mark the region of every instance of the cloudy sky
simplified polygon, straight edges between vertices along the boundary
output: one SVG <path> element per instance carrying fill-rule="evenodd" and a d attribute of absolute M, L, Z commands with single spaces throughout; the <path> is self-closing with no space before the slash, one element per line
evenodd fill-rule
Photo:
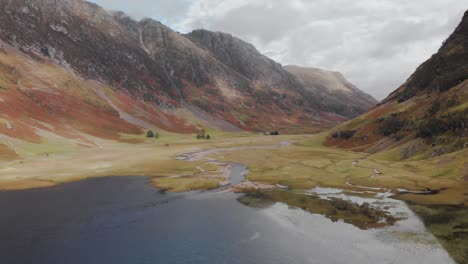
<path fill-rule="evenodd" d="M 160 21 L 178 31 L 187 32 L 197 28 L 202 28 L 230 33 L 252 43 L 263 53 L 285 65 L 290 64 L 340 71 L 349 80 L 378 99 L 382 99 L 404 82 L 415 69 L 436 51 L 460 21 L 464 11 L 468 8 L 468 2 L 463 0 L 283 0 L 134 0 L 90 0 L 108 9 L 124 11 L 135 18 L 150 17 Z"/>

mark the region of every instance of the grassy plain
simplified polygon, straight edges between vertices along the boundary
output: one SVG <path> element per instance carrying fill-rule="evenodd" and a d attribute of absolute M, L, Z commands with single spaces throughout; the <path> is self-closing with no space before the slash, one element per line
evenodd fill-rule
<path fill-rule="evenodd" d="M 166 177 L 185 176 L 175 180 L 153 181 L 157 186 L 179 191 L 195 189 L 203 189 L 214 186 L 212 177 L 220 173 L 216 165 L 202 161 L 192 162 L 177 160 L 177 156 L 183 153 L 198 151 L 209 148 L 218 148 L 248 145 L 268 145 L 275 144 L 273 138 L 263 137 L 248 133 L 229 134 L 212 131 L 212 140 L 197 140 L 194 135 L 186 135 L 165 133 L 158 139 L 148 139 L 143 135 L 122 135 L 122 142 L 92 138 L 97 146 L 92 148 L 78 147 L 71 142 L 57 142 L 50 139 L 44 140 L 42 144 L 36 144 L 24 142 L 15 142 L 20 155 L 17 159 L 0 161 L 0 190 L 13 190 L 52 186 L 60 183 L 85 179 L 93 177 L 114 176 L 137 176 Z M 190 180 L 190 177 L 205 177 L 211 180 Z M 187 183 L 185 189 L 176 185 L 180 183 Z M 200 174 L 200 168 L 206 173 Z"/>
<path fill-rule="evenodd" d="M 0 189 L 19 189 L 48 186 L 59 183 L 92 177 L 113 176 L 147 176 L 158 177 L 153 182 L 157 187 L 178 191 L 215 188 L 222 179 L 216 165 L 202 161 L 183 161 L 175 159 L 179 154 L 211 148 L 266 146 L 279 146 L 275 148 L 234 149 L 214 154 L 210 157 L 221 161 L 245 164 L 249 170 L 248 179 L 255 182 L 283 185 L 293 189 L 307 189 L 319 186 L 364 191 L 363 187 L 378 188 L 388 188 L 397 193 L 397 188 L 418 191 L 428 189 L 441 191 L 435 195 L 422 195 L 408 194 L 396 195 L 397 198 L 425 204 L 468 205 L 468 182 L 463 179 L 467 172 L 468 160 L 468 151 L 464 150 L 432 159 L 400 162 L 391 160 L 392 153 L 383 153 L 372 155 L 323 146 L 324 134 L 268 136 L 246 133 L 231 134 L 209 131 L 212 136 L 212 140 L 196 140 L 194 135 L 164 134 L 158 139 L 147 139 L 142 135 L 122 135 L 122 139 L 127 143 L 94 139 L 98 147 L 77 149 L 64 144 L 61 150 L 56 143 L 52 148 L 48 143 L 24 146 L 22 153 L 22 159 L 0 162 Z M 286 141 L 291 144 L 279 147 L 280 143 Z M 376 175 L 376 170 L 381 173 Z"/>
<path fill-rule="evenodd" d="M 324 187 L 331 187 L 354 190 L 366 190 L 363 186 L 373 188 L 388 188 L 397 193 L 397 189 L 401 188 L 413 191 L 420 191 L 428 189 L 441 191 L 434 195 L 425 195 L 407 194 L 397 195 L 396 198 L 425 204 L 468 205 L 468 183 L 463 179 L 468 165 L 468 151 L 464 150 L 433 159 L 401 162 L 383 159 L 384 154 L 372 155 L 325 147 L 322 143 L 325 135 L 316 135 L 304 136 L 289 146 L 272 149 L 244 150 L 234 151 L 219 154 L 215 157 L 220 160 L 246 164 L 250 171 L 248 180 L 270 184 L 279 184 L 287 186 L 293 189 L 306 189 L 319 186 Z M 381 173 L 376 175 L 375 170 Z"/>

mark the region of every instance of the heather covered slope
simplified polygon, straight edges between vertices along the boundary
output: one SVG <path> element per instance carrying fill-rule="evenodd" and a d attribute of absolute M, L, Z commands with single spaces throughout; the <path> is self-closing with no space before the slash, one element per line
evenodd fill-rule
<path fill-rule="evenodd" d="M 444 43 L 438 52 L 418 68 L 414 74 L 398 89 L 371 111 L 334 129 L 327 141 L 328 145 L 338 146 L 360 151 L 377 152 L 385 150 L 388 157 L 392 159 L 429 158 L 460 150 L 462 155 L 466 155 L 466 149 L 468 145 L 468 39 L 468 12 L 466 12 L 462 21 L 451 36 Z"/>
<path fill-rule="evenodd" d="M 108 86 L 96 81 L 85 80 L 66 69 L 60 67 L 46 60 L 34 60 L 17 49 L 2 42 L 0 50 L 0 128 L 1 140 L 4 145 L 1 151 L 3 156 L 13 158 L 17 155 L 29 154 L 23 151 L 31 147 L 38 147 L 43 144 L 60 148 L 67 146 L 72 147 L 96 147 L 94 138 L 123 140 L 123 134 L 142 134 L 145 129 L 153 129 L 183 133 L 189 133 L 195 131 L 196 127 L 173 115 L 168 114 L 151 104 L 136 100 L 124 92 L 112 89 Z M 16 155 L 7 155 L 10 151 Z"/>
<path fill-rule="evenodd" d="M 37 1 L 13 0 L 2 0 L 0 21 L 4 26 L 0 32 L 0 38 L 6 43 L 17 48 L 35 60 L 46 60 L 60 67 L 71 70 L 84 79 L 94 80 L 108 86 L 115 92 L 124 93 L 131 99 L 145 103 L 167 112 L 184 112 L 184 116 L 198 117 L 207 116 L 202 123 L 210 123 L 213 118 L 221 122 L 228 122 L 221 127 L 230 127 L 230 130 L 261 130 L 297 127 L 307 130 L 315 130 L 330 126 L 346 119 L 341 115 L 332 111 L 320 110 L 317 106 L 317 99 L 305 90 L 299 82 L 279 65 L 258 53 L 256 57 L 239 57 L 240 61 L 233 64 L 223 58 L 216 52 L 201 47 L 193 42 L 191 37 L 180 34 L 156 21 L 149 19 L 136 21 L 120 12 L 109 12 L 94 4 L 78 0 L 41 0 Z M 255 50 L 251 45 L 243 42 L 221 43 L 220 49 L 229 49 L 231 44 L 237 49 Z M 270 64 L 272 67 L 263 67 L 259 74 L 256 67 L 258 61 Z"/>

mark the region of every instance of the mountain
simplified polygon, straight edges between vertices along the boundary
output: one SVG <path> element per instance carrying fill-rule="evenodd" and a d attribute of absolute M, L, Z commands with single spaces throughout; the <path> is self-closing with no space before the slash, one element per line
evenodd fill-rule
<path fill-rule="evenodd" d="M 434 55 L 420 66 L 416 70 L 405 83 L 377 106 L 367 113 L 336 128 L 326 141 L 328 145 L 338 146 L 350 149 L 370 152 L 389 151 L 395 159 L 405 159 L 413 157 L 429 158 L 468 148 L 468 21 L 468 11 L 466 11 L 460 24 Z"/>
<path fill-rule="evenodd" d="M 219 61 L 228 66 L 252 82 L 259 88 L 276 87 L 293 90 L 302 88 L 296 79 L 290 74 L 278 63 L 261 54 L 254 46 L 228 34 L 219 32 L 213 32 L 205 30 L 196 30 L 186 35 L 186 36 L 201 48 L 211 53 Z"/>
<path fill-rule="evenodd" d="M 339 73 L 319 69 L 307 68 L 302 68 L 295 66 L 286 66 L 284 67 L 263 55 L 253 46 L 229 34 L 218 32 L 213 32 L 200 29 L 185 35 L 200 47 L 212 53 L 216 59 L 227 65 L 254 83 L 258 87 L 265 89 L 269 87 L 278 87 L 289 90 L 297 90 L 306 101 L 313 104 L 322 111 L 329 113 L 334 113 L 349 118 L 355 117 L 379 103 L 375 99 L 361 91 L 349 82 Z M 345 105 L 343 102 L 345 97 L 347 99 Z"/>
<path fill-rule="evenodd" d="M 301 81 L 277 63 L 258 52 L 252 45 L 227 34 L 200 30 L 187 34 L 179 34 L 161 23 L 151 19 L 134 20 L 122 12 L 110 12 L 95 4 L 79 0 L 0 0 L 0 46 L 1 121 L 6 125 L 0 127 L 0 132 L 8 142 L 5 153 L 14 148 L 16 140 L 39 143 L 47 136 L 58 135 L 62 138 L 73 139 L 82 145 L 93 145 L 92 137 L 124 140 L 123 135 L 141 133 L 147 129 L 183 133 L 192 133 L 204 127 L 227 131 L 263 131 L 273 129 L 281 129 L 285 131 L 316 131 L 333 125 L 357 114 L 355 107 L 348 111 L 338 111 L 336 106 L 328 107 L 328 98 L 321 98 Z"/>
<path fill-rule="evenodd" d="M 342 74 L 338 72 L 334 72 L 321 69 L 303 67 L 290 65 L 285 67 L 285 69 L 294 75 L 298 79 L 308 92 L 312 93 L 314 98 L 318 98 L 322 101 L 318 102 L 321 107 L 327 111 L 334 112 L 346 117 L 353 118 L 367 111 L 378 103 L 376 99 L 360 90 L 355 86 L 346 80 Z"/>

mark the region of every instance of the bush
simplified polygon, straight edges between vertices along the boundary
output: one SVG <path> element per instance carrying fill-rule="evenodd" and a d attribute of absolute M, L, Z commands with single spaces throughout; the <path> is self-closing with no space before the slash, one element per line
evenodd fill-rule
<path fill-rule="evenodd" d="M 448 126 L 447 125 L 444 121 L 434 118 L 428 120 L 421 123 L 419 127 L 417 135 L 418 137 L 427 138 L 435 136 L 443 133 L 449 130 Z"/>
<path fill-rule="evenodd" d="M 458 103 L 459 105 L 459 101 L 457 96 L 455 95 L 453 95 L 449 100 L 447 103 L 447 108 L 450 108 L 457 105 Z"/>
<path fill-rule="evenodd" d="M 389 119 L 391 120 L 386 120 L 383 122 L 382 123 L 380 129 L 380 134 L 384 136 L 389 136 L 396 133 L 400 132 L 406 125 L 406 123 L 405 121 L 397 120 Z"/>
<path fill-rule="evenodd" d="M 355 130 L 347 130 L 343 131 L 333 132 L 331 136 L 334 138 L 339 138 L 347 140 L 351 138 L 355 135 L 357 131 Z"/>
<path fill-rule="evenodd" d="M 441 106 L 440 102 L 435 102 L 428 111 L 429 116 L 433 116 L 437 114 L 441 108 Z"/>
<path fill-rule="evenodd" d="M 146 134 L 147 139 L 148 138 L 152 138 L 156 136 L 155 135 L 153 131 L 152 130 L 148 130 Z"/>
<path fill-rule="evenodd" d="M 399 119 L 399 113 L 393 113 L 387 118 L 381 118 L 378 120 L 380 123 L 380 134 L 384 136 L 389 136 L 397 133 L 404 129 L 407 126 L 408 122 Z"/>
<path fill-rule="evenodd" d="M 209 134 L 207 135 L 206 135 L 205 139 L 209 140 L 210 138 L 211 140 L 211 136 Z"/>

